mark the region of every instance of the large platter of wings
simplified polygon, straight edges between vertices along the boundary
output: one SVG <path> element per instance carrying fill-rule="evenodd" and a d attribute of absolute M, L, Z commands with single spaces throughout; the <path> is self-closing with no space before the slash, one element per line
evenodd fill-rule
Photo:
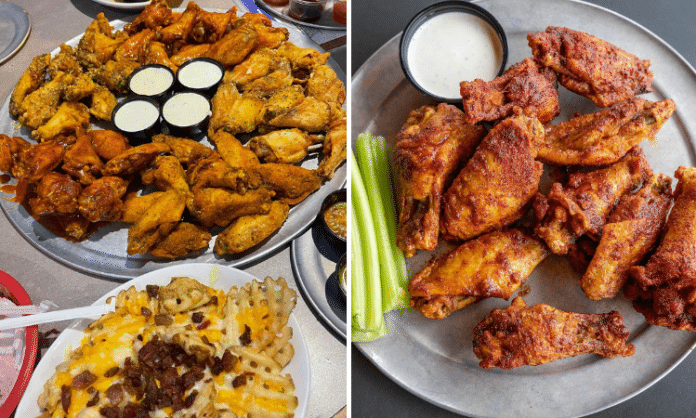
<path fill-rule="evenodd" d="M 674 49 L 635 23 L 601 7 L 574 1 L 534 0 L 515 2 L 484 0 L 477 3 L 498 17 L 510 41 L 509 70 L 493 82 L 462 80 L 463 111 L 446 104 L 432 103 L 408 83 L 398 65 L 398 36 L 389 41 L 360 68 L 352 82 L 353 95 L 352 130 L 385 136 L 392 147 L 396 198 L 400 213 L 397 243 L 409 259 L 411 307 L 387 314 L 388 336 L 357 346 L 381 371 L 410 392 L 445 409 L 476 417 L 539 417 L 582 416 L 604 409 L 636 395 L 672 370 L 695 346 L 694 324 L 690 274 L 693 221 L 692 188 L 696 158 L 696 121 L 690 116 L 696 94 L 695 71 Z M 492 99 L 511 96 L 557 77 L 557 88 L 521 106 Z M 595 85 L 577 70 L 584 65 L 622 75 L 614 80 L 608 73 Z M 439 159 L 437 175 L 427 176 L 433 165 L 410 148 L 420 137 L 421 155 Z M 435 150 L 429 148 L 440 131 L 450 141 Z M 467 124 L 488 121 L 468 130 L 451 128 L 462 117 Z M 624 140 L 610 142 L 602 136 L 612 131 Z M 562 58 L 552 52 L 562 38 Z M 611 282 L 606 278 L 622 276 L 624 281 Z M 597 60 L 607 50 L 613 58 Z M 481 104 L 489 97 L 496 105 Z"/>
<path fill-rule="evenodd" d="M 126 280 L 165 265 L 195 261 L 242 266 L 268 256 L 303 232 L 313 221 L 324 197 L 344 184 L 346 142 L 345 75 L 332 58 L 296 28 L 271 21 L 266 16 L 236 10 L 204 10 L 191 1 L 185 9 L 171 9 L 162 0 L 153 2 L 131 22 L 109 21 L 100 13 L 84 32 L 53 51 L 35 57 L 0 110 L 0 139 L 5 177 L 0 206 L 19 233 L 42 252 L 80 271 Z M 175 69 L 195 57 L 212 58 L 224 66 L 226 75 L 211 98 L 212 113 L 202 134 L 170 135 L 164 128 L 141 145 L 120 135 L 111 122 L 111 111 L 127 94 L 127 76 L 143 64 L 160 64 Z"/>

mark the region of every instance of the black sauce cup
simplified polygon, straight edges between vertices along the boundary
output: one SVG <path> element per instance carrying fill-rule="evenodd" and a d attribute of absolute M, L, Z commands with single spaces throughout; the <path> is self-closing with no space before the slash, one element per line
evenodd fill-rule
<path fill-rule="evenodd" d="M 178 89 L 182 91 L 194 91 L 210 98 L 214 95 L 218 87 L 224 76 L 224 67 L 217 61 L 213 59 L 204 57 L 190 60 L 181 65 L 178 69 L 176 75 L 176 81 Z M 201 84 L 196 84 L 192 83 L 191 75 L 199 76 L 207 70 L 209 71 L 212 67 L 216 67 L 215 74 L 206 74 L 206 78 L 210 78 L 205 83 Z"/>
<path fill-rule="evenodd" d="M 206 133 L 208 123 L 212 110 L 212 106 L 208 97 L 198 92 L 192 91 L 179 91 L 165 98 L 162 108 L 162 114 L 163 124 L 169 134 L 182 137 L 191 138 L 199 137 Z M 192 121 L 186 121 L 181 118 L 169 113 L 178 111 L 189 112 L 193 109 L 187 107 L 183 101 L 179 101 L 185 96 L 181 95 L 190 95 L 191 99 L 207 104 L 207 110 Z M 173 106 L 179 107 L 177 109 L 171 107 Z"/>
<path fill-rule="evenodd" d="M 138 67 L 130 74 L 127 81 L 128 90 L 131 95 L 149 97 L 157 101 L 162 104 L 164 98 L 170 94 L 176 82 L 176 74 L 168 67 L 161 64 L 149 64 Z M 154 85 L 160 81 L 165 86 L 149 92 L 136 84 L 139 83 Z"/>
<path fill-rule="evenodd" d="M 461 101 L 461 97 L 457 95 L 456 97 L 444 97 L 430 91 L 416 80 L 410 68 L 408 57 L 409 47 L 412 39 L 417 30 L 427 21 L 432 18 L 441 14 L 449 12 L 463 12 L 478 17 L 486 23 L 490 25 L 497 35 L 500 43 L 502 58 L 501 64 L 497 75 L 499 76 L 504 72 L 508 55 L 508 47 L 506 35 L 502 27 L 495 17 L 485 9 L 475 4 L 464 1 L 454 1 L 450 0 L 434 4 L 423 9 L 410 20 L 403 33 L 400 42 L 400 61 L 402 69 L 407 78 L 413 86 L 423 93 L 432 97 L 438 101 L 443 102 L 456 103 Z"/>
<path fill-rule="evenodd" d="M 139 145 L 150 141 L 151 137 L 160 131 L 160 121 L 161 113 L 159 103 L 153 98 L 142 96 L 130 96 L 123 100 L 115 106 L 112 112 L 111 119 L 116 129 L 128 138 L 131 145 Z M 141 122 L 136 119 L 148 116 L 141 111 L 137 111 L 137 105 L 143 106 L 142 109 L 152 110 L 152 115 Z"/>

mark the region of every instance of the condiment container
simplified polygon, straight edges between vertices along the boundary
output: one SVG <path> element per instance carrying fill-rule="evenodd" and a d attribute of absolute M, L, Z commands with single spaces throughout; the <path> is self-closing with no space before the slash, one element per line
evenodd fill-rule
<path fill-rule="evenodd" d="M 347 229 L 346 225 L 347 211 L 347 198 L 346 189 L 340 189 L 331 193 L 323 200 L 319 216 L 322 229 L 331 244 L 345 245 Z"/>
<path fill-rule="evenodd" d="M 191 138 L 205 132 L 208 120 L 212 112 L 212 107 L 208 98 L 204 95 L 200 93 L 192 91 L 182 91 L 173 94 L 166 99 L 162 107 L 162 117 L 169 133 L 173 135 Z"/>
<path fill-rule="evenodd" d="M 347 254 L 343 254 L 340 259 L 336 266 L 335 272 L 338 283 L 344 297 L 347 295 Z"/>
<path fill-rule="evenodd" d="M 135 70 L 129 75 L 127 84 L 129 92 L 134 95 L 154 98 L 158 102 L 170 92 L 175 83 L 175 74 L 169 67 L 159 64 L 148 64 L 140 67 Z"/>
<path fill-rule="evenodd" d="M 400 57 L 402 69 L 409 80 L 418 90 L 442 102 L 456 102 L 461 101 L 459 82 L 478 79 L 489 81 L 504 73 L 508 52 L 507 38 L 502 27 L 492 14 L 478 5 L 463 1 L 444 1 L 427 7 L 413 17 L 404 31 L 400 43 Z"/>
<path fill-rule="evenodd" d="M 113 109 L 111 119 L 117 130 L 129 138 L 132 145 L 142 144 L 149 141 L 152 135 L 158 132 L 160 127 L 160 107 L 158 102 L 153 98 L 142 96 L 130 96 L 123 100 Z"/>
<path fill-rule="evenodd" d="M 219 84 L 223 78 L 224 74 L 224 68 L 218 61 L 208 58 L 196 58 L 186 62 L 179 67 L 176 74 L 176 80 L 182 90 L 189 90 L 198 92 L 208 97 L 212 97 L 215 93 Z"/>
<path fill-rule="evenodd" d="M 307 22 L 311 22 L 320 19 L 324 10 L 327 0 L 290 0 L 288 13 L 290 17 Z"/>
<path fill-rule="evenodd" d="M 342 24 L 347 24 L 347 0 L 338 0 L 334 2 L 333 7 L 332 16 L 335 21 Z"/>

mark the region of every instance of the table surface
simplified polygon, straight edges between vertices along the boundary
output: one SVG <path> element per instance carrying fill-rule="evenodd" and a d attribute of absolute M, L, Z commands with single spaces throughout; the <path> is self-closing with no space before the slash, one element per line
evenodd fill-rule
<path fill-rule="evenodd" d="M 290 247 L 289 243 L 274 254 L 243 270 L 261 279 L 267 276 L 286 278 L 290 287 L 294 288 L 300 295 L 294 314 L 299 323 L 308 348 L 311 368 L 311 385 L 307 417 L 331 417 L 347 404 L 346 390 L 347 350 L 344 339 L 336 334 L 321 322 L 320 316 L 308 305 L 307 297 L 298 288 L 291 264 Z M 100 297 L 122 283 L 81 273 L 51 259 L 39 251 L 22 237 L 7 220 L 5 216 L 0 216 L 0 269 L 11 275 L 23 285 L 34 302 L 38 304 L 41 300 L 51 300 L 61 308 L 69 308 L 91 304 Z M 139 13 L 108 8 L 88 0 L 55 0 L 47 1 L 25 0 L 12 0 L 27 12 L 31 20 L 32 30 L 27 42 L 21 50 L 8 61 L 0 66 L 0 103 L 4 102 L 10 94 L 15 84 L 34 56 L 51 51 L 64 42 L 82 33 L 99 12 L 103 12 L 109 20 L 130 18 Z M 39 326 L 41 351 L 45 351 L 61 330 L 65 329 L 71 323 L 64 322 Z M 232 0 L 196 0 L 201 7 L 227 9 L 237 4 Z M 345 67 L 345 57 L 336 60 Z M 322 262 L 331 263 L 338 260 L 323 259 Z M 183 1 L 176 0 L 174 5 L 178 7 Z"/>
<path fill-rule="evenodd" d="M 352 417 L 420 417 L 439 418 L 461 416 L 440 408 L 420 399 L 396 384 L 383 374 L 353 346 L 351 354 L 352 378 L 351 383 Z M 690 0 L 674 0 L 667 2 L 657 2 L 645 0 L 594 0 L 589 2 L 624 15 L 651 31 L 676 49 L 692 66 L 696 66 L 696 44 L 693 39 L 696 14 L 696 4 Z M 696 355 L 691 354 L 668 375 L 643 392 L 625 402 L 590 416 L 594 418 L 626 417 L 643 418 L 659 416 L 663 418 L 693 416 L 696 400 L 692 395 L 696 390 Z M 351 72 L 355 73 L 366 60 L 383 44 L 403 30 L 410 18 L 428 5 L 438 2 L 438 0 L 423 0 L 407 2 L 396 0 L 382 0 L 377 2 L 366 0 L 352 0 L 351 10 L 352 27 L 360 29 L 352 31 Z"/>

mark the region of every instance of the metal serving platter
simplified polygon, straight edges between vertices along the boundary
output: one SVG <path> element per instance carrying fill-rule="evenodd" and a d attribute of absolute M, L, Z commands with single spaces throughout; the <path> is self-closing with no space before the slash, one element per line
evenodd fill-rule
<path fill-rule="evenodd" d="M 0 192 L 0 206 L 10 222 L 20 234 L 38 249 L 52 258 L 82 272 L 123 280 L 128 280 L 159 268 L 172 265 L 190 263 L 208 263 L 242 267 L 263 259 L 278 251 L 307 229 L 313 222 L 323 200 L 329 193 L 340 188 L 345 181 L 347 172 L 346 163 L 336 170 L 333 178 L 299 204 L 291 208 L 288 218 L 281 228 L 259 245 L 245 252 L 231 256 L 219 256 L 213 252 L 214 237 L 206 252 L 171 261 L 147 255 L 129 256 L 126 251 L 127 243 L 128 224 L 120 223 L 113 223 L 101 229 L 87 240 L 80 242 L 71 242 L 56 236 L 34 220 L 28 212 L 19 204 L 5 199 L 13 196 Z M 0 133 L 10 136 L 20 136 L 26 139 L 31 139 L 30 133 L 16 121 L 11 118 L 8 111 L 9 96 L 0 109 Z M 299 46 L 323 50 L 303 33 L 292 25 L 276 21 L 273 25 L 287 28 L 290 34 L 289 40 Z M 344 83 L 346 79 L 345 73 L 332 57 L 328 63 Z M 307 168 L 316 168 L 318 163 L 317 158 L 310 158 L 301 165 Z M 115 30 L 120 29 L 128 22 L 121 20 L 110 21 Z M 82 35 L 79 35 L 65 43 L 75 47 Z M 51 54 L 56 54 L 60 49 L 55 49 Z M 207 138 L 201 141 L 209 145 Z M 240 8 L 241 14 L 246 10 Z"/>
<path fill-rule="evenodd" d="M 564 257 L 552 256 L 539 265 L 527 282 L 529 293 L 524 297 L 528 305 L 544 302 L 566 311 L 594 313 L 620 311 L 630 332 L 629 342 L 637 347 L 633 357 L 606 359 L 592 354 L 562 360 L 535 367 L 523 367 L 507 371 L 497 369 L 487 370 L 480 368 L 472 349 L 473 329 L 492 309 L 508 307 L 511 301 L 491 299 L 463 309 L 440 321 L 429 320 L 413 309 L 405 309 L 388 314 L 389 335 L 373 342 L 355 344 L 378 368 L 398 384 L 419 397 L 448 410 L 472 417 L 577 417 L 599 411 L 621 402 L 641 392 L 667 374 L 687 356 L 696 344 L 696 334 L 649 325 L 624 296 L 597 302 L 587 299 L 577 283 L 578 277 Z M 641 143 L 654 171 L 672 175 L 680 165 L 696 166 L 696 120 L 692 117 L 696 104 L 696 72 L 674 49 L 645 28 L 618 14 L 597 6 L 573 0 L 484 0 L 476 2 L 497 17 L 507 34 L 510 50 L 508 66 L 532 55 L 525 36 L 531 31 L 542 31 L 549 25 L 568 27 L 590 33 L 644 59 L 650 59 L 655 77 L 653 93 L 643 96 L 650 100 L 674 99 L 678 109 L 659 133 L 655 144 Z M 407 81 L 399 65 L 399 35 L 380 48 L 358 71 L 352 79 L 352 139 L 364 131 L 393 139 L 410 111 L 430 101 Z M 589 113 L 597 110 L 590 101 L 561 88 L 561 115 L 553 123 L 566 120 L 576 113 Z M 420 254 L 409 260 L 409 271 L 414 274 L 436 255 L 453 248 L 442 244 L 435 252 Z M 542 192 L 551 185 L 548 176 L 542 186 Z"/>

